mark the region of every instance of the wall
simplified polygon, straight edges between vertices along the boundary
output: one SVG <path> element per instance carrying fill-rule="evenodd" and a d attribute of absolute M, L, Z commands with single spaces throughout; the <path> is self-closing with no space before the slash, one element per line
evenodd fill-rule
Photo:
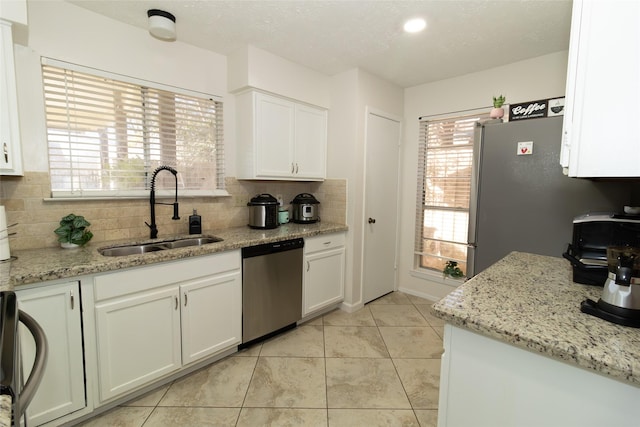
<path fill-rule="evenodd" d="M 328 175 L 332 178 L 347 179 L 347 223 L 349 227 L 348 240 L 346 283 L 344 309 L 353 310 L 362 306 L 362 269 L 364 209 L 363 205 L 366 113 L 368 107 L 399 117 L 403 117 L 403 94 L 402 89 L 362 70 L 354 69 L 332 77 L 331 92 L 331 109 L 329 115 L 329 124 Z"/>
<path fill-rule="evenodd" d="M 224 104 L 225 146 L 227 189 L 231 196 L 222 198 L 197 198 L 179 199 L 181 221 L 170 221 L 171 214 L 160 205 L 156 211 L 160 236 L 186 233 L 188 217 L 195 207 L 202 216 L 204 231 L 248 224 L 247 199 L 261 192 L 281 194 L 287 202 L 300 192 L 313 192 L 321 202 L 320 213 L 323 221 L 346 223 L 346 182 L 342 180 L 328 180 L 323 183 L 251 182 L 235 180 L 235 97 L 227 92 L 227 57 L 180 42 L 164 42 L 151 37 L 147 31 L 117 22 L 63 1 L 28 1 L 29 36 L 27 45 L 15 45 L 19 111 L 25 171 L 25 177 L 0 177 L 0 203 L 6 206 L 8 223 L 18 222 L 17 235 L 10 238 L 11 250 L 57 246 L 54 231 L 60 218 L 72 212 L 86 217 L 92 224 L 93 244 L 108 240 L 148 237 L 148 229 L 144 223 L 149 220 L 149 200 L 69 201 L 49 201 L 50 193 L 45 122 L 40 59 L 44 56 L 174 86 L 221 96 Z M 277 58 L 271 58 L 271 63 L 278 64 Z"/>
<path fill-rule="evenodd" d="M 419 126 L 417 117 L 450 113 L 480 108 L 490 109 L 492 96 L 504 94 L 510 103 L 564 96 L 567 64 L 567 50 L 468 75 L 405 89 L 404 93 L 405 125 L 405 133 L 403 149 L 402 196 L 400 226 L 399 275 L 399 290 L 434 300 L 441 299 L 460 283 L 449 279 L 445 282 L 439 273 L 424 276 L 414 273 L 414 258 L 413 254 L 415 222 L 417 170 L 418 136 Z"/>

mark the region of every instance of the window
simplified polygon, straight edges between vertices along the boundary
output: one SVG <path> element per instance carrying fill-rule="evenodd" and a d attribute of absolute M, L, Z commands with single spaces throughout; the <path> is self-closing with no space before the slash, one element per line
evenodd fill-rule
<path fill-rule="evenodd" d="M 452 260 L 457 262 L 462 271 L 466 272 L 467 241 L 471 188 L 474 131 L 477 120 L 488 118 L 488 114 L 476 115 L 420 121 L 420 133 L 418 175 L 415 254 L 417 267 L 442 272 L 447 261 Z"/>
<path fill-rule="evenodd" d="M 178 182 L 181 195 L 210 196 L 225 194 L 224 187 L 223 123 L 222 102 L 212 96 L 160 85 L 48 59 L 44 59 L 42 65 L 52 197 L 147 197 L 152 173 L 158 166 L 167 165 L 178 170 Z M 168 173 L 166 178 L 173 188 L 174 178 Z"/>

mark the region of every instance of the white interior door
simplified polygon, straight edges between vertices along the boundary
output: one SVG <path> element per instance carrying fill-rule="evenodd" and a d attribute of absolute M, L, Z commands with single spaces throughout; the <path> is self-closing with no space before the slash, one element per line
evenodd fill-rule
<path fill-rule="evenodd" d="M 364 214 L 364 225 L 363 296 L 364 304 L 394 290 L 396 279 L 397 216 L 398 204 L 398 181 L 399 175 L 398 164 L 401 132 L 399 120 L 391 118 L 369 111 L 367 115 L 366 132 L 366 164 Z"/>

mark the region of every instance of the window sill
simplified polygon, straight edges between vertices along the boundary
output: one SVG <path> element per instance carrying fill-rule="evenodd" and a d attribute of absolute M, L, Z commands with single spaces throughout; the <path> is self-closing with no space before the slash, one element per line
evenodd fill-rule
<path fill-rule="evenodd" d="M 414 277 L 421 279 L 455 288 L 461 285 L 465 282 L 465 278 L 458 279 L 449 277 L 445 277 L 440 273 L 430 271 L 420 270 L 413 269 L 409 271 L 409 274 Z"/>
<path fill-rule="evenodd" d="M 121 200 L 125 199 L 130 200 L 149 200 L 149 191 L 145 194 L 127 195 L 114 195 L 92 196 L 82 195 L 84 196 L 64 196 L 44 198 L 44 202 L 77 201 L 75 202 L 90 201 L 96 201 Z M 207 194 L 186 194 L 178 193 L 178 202 L 183 199 L 194 198 L 207 198 L 230 197 L 231 195 L 225 190 L 215 190 L 214 192 L 210 192 Z M 169 190 L 166 194 L 158 192 L 156 192 L 156 199 L 173 198 L 175 197 L 175 193 Z"/>

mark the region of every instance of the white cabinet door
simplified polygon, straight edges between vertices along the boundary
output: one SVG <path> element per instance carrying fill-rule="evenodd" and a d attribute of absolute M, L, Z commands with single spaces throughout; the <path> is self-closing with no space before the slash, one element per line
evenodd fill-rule
<path fill-rule="evenodd" d="M 48 357 L 42 381 L 34 397 L 27 410 L 27 421 L 30 426 L 40 425 L 86 407 L 85 396 L 81 317 L 79 290 L 77 281 L 57 285 L 53 285 L 16 292 L 20 309 L 32 316 L 41 326 L 46 334 L 49 350 Z M 27 377 L 33 364 L 35 352 L 35 344 L 28 330 L 21 324 L 20 329 L 21 348 L 23 364 L 23 378 Z"/>
<path fill-rule="evenodd" d="M 344 296 L 345 258 L 344 233 L 305 239 L 305 243 L 303 299 L 303 316 L 304 316 L 342 301 Z"/>
<path fill-rule="evenodd" d="M 640 93 L 640 1 L 592 1 L 574 0 L 567 81 L 561 164 L 568 169 L 568 175 L 574 177 L 640 177 L 640 140 L 636 128 L 640 110 L 638 100 Z"/>
<path fill-rule="evenodd" d="M 12 32 L 10 23 L 0 20 L 0 175 L 23 175 L 20 134 L 19 127 L 17 99 Z"/>
<path fill-rule="evenodd" d="M 105 401 L 179 369 L 181 364 L 180 304 L 178 286 L 134 294 L 95 305 L 100 400 Z"/>
<path fill-rule="evenodd" d="M 239 179 L 262 179 L 319 181 L 326 178 L 327 110 L 295 102 L 290 100 L 252 90 L 238 96 L 237 101 L 238 120 L 237 137 L 237 174 Z"/>
<path fill-rule="evenodd" d="M 290 177 L 294 172 L 294 130 L 295 108 L 294 103 L 264 94 L 257 93 L 255 99 L 255 120 L 256 162 L 256 177 Z"/>
<path fill-rule="evenodd" d="M 326 175 L 327 130 L 327 112 L 328 111 L 303 105 L 296 105 L 295 138 L 295 174 L 298 179 L 324 179 Z"/>
<path fill-rule="evenodd" d="M 182 310 L 182 361 L 185 365 L 231 347 L 241 342 L 242 335 L 241 315 L 242 305 L 241 273 L 237 271 L 191 281 L 180 286 Z"/>

